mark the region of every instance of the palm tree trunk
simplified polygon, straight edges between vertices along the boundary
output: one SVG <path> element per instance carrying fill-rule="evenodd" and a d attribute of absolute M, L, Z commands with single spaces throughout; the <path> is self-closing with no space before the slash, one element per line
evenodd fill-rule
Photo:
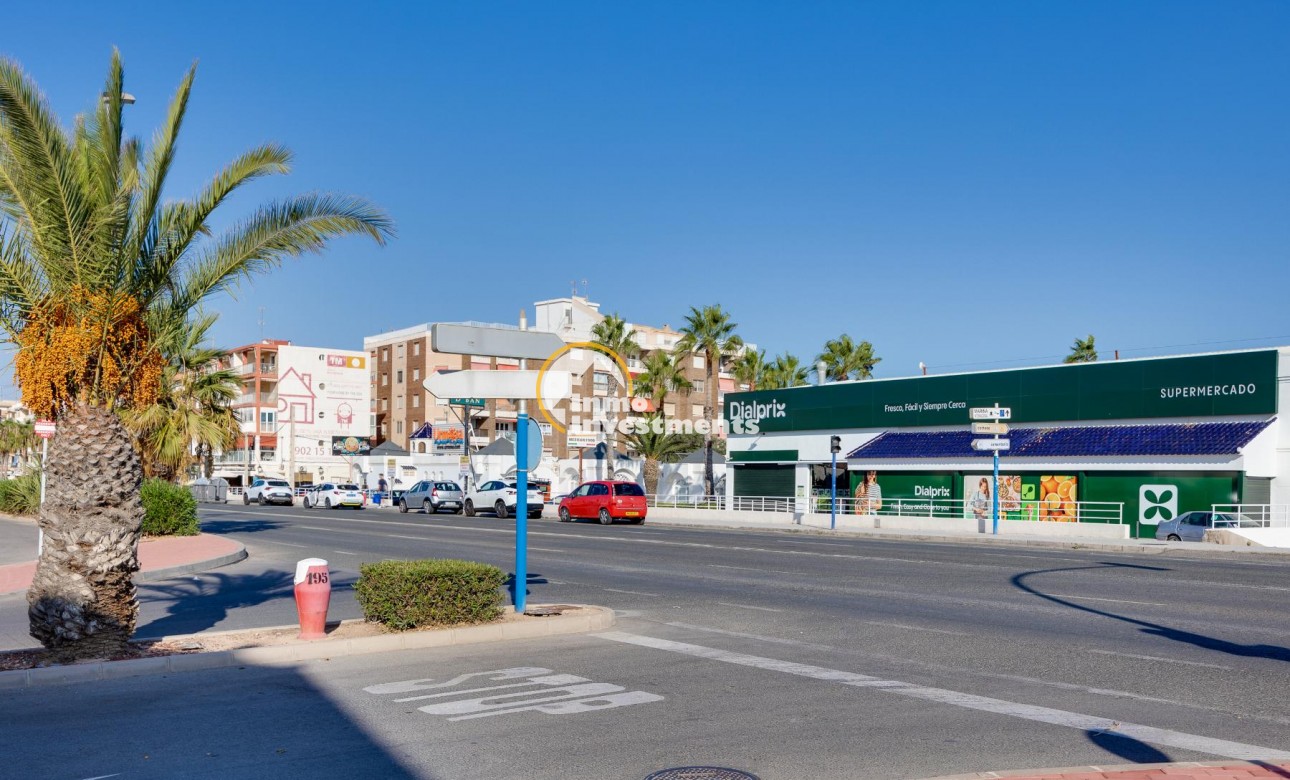
<path fill-rule="evenodd" d="M 653 458 L 646 457 L 644 462 L 643 473 L 646 494 L 652 496 L 657 495 L 660 476 L 660 468 L 659 461 Z"/>
<path fill-rule="evenodd" d="M 58 435 L 51 441 L 47 469 L 47 492 L 38 523 L 44 534 L 43 550 L 28 594 L 30 634 L 61 659 L 108 657 L 120 651 L 135 631 L 138 607 L 132 576 L 138 570 L 137 549 L 143 512 L 140 498 L 141 468 L 131 437 L 115 413 L 99 407 L 78 406 L 60 420 Z"/>
<path fill-rule="evenodd" d="M 704 438 L 704 473 L 705 497 L 711 497 L 715 495 L 715 485 L 713 455 L 713 437 L 712 428 L 718 416 L 716 408 L 718 395 L 716 386 L 717 374 L 714 358 L 719 358 L 709 352 L 706 356 L 706 371 L 709 399 L 707 414 L 709 425 Z"/>

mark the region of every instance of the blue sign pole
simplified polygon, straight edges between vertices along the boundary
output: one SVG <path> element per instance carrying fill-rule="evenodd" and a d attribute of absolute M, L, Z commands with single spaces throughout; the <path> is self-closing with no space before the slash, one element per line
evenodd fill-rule
<path fill-rule="evenodd" d="M 831 502 L 831 530 L 836 528 L 837 508 L 837 487 L 836 483 L 837 471 L 837 453 L 833 451 L 832 457 Z"/>
<path fill-rule="evenodd" d="M 527 500 L 528 486 L 528 417 L 525 403 L 521 402 L 520 410 L 517 417 L 516 446 L 515 450 L 517 479 L 516 530 L 514 588 L 513 599 L 516 613 L 523 613 L 525 609 L 527 582 L 527 556 L 526 541 L 528 510 Z"/>
<path fill-rule="evenodd" d="M 993 456 L 993 480 L 994 482 L 992 491 L 993 519 L 993 534 L 998 535 L 999 511 L 999 499 L 998 494 L 999 472 L 999 451 L 995 450 Z"/>

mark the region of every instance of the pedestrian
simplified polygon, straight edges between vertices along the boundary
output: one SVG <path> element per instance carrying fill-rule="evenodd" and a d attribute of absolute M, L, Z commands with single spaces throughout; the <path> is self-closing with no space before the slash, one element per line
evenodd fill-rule
<path fill-rule="evenodd" d="M 982 477 L 979 481 L 978 487 L 970 499 L 969 504 L 974 517 L 978 520 L 984 520 L 988 513 L 991 500 L 990 484 L 988 478 Z"/>
<path fill-rule="evenodd" d="M 383 476 L 379 478 L 378 485 L 378 491 L 383 494 L 388 490 L 388 484 L 385 478 Z"/>

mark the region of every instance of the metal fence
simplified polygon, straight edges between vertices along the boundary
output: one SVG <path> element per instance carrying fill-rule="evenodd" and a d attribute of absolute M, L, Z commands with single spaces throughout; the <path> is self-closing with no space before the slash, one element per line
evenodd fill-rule
<path fill-rule="evenodd" d="M 647 495 L 649 506 L 661 509 L 675 508 L 818 514 L 831 514 L 834 505 L 829 494 L 817 495 L 807 498 L 772 496 L 685 496 Z M 909 499 L 901 498 L 885 499 L 879 505 L 849 496 L 838 496 L 836 504 L 839 515 L 925 517 L 942 519 L 992 517 L 992 507 L 988 502 L 983 506 L 969 500 L 936 498 Z M 1000 519 L 1117 524 L 1124 524 L 1124 504 L 1120 502 L 1068 502 L 1056 506 L 1033 500 L 1000 502 Z"/>
<path fill-rule="evenodd" d="M 1240 527 L 1290 528 L 1290 505 L 1284 504 L 1213 504 L 1211 510 L 1217 516 L 1231 517 L 1228 524 Z M 1216 519 L 1214 527 L 1221 527 L 1221 520 Z"/>

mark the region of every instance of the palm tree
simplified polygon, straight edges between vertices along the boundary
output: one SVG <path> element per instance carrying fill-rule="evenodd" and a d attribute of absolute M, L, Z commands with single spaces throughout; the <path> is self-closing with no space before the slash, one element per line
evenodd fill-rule
<path fill-rule="evenodd" d="M 45 543 L 28 596 L 30 632 L 59 658 L 100 657 L 120 651 L 135 629 L 138 607 L 132 582 L 142 513 L 140 460 L 118 412 L 146 407 L 158 401 L 168 356 L 176 353 L 201 302 L 251 276 L 277 267 L 285 258 L 321 250 L 336 236 L 365 235 L 382 244 L 393 230 L 384 212 L 361 198 L 314 193 L 265 204 L 243 220 L 215 234 L 210 217 L 227 198 L 250 181 L 289 170 L 290 152 L 279 145 L 262 145 L 239 156 L 217 173 L 192 199 L 176 199 L 165 190 L 195 75 L 195 65 L 182 80 L 150 147 L 123 133 L 123 63 L 114 51 L 104 88 L 94 90 L 96 109 L 65 130 L 32 79 L 14 61 L 0 58 L 0 326 L 16 349 L 15 368 L 24 403 L 36 416 L 59 419 L 59 431 L 49 446 L 46 499 L 39 517 Z"/>
<path fill-rule="evenodd" d="M 1064 363 L 1074 363 L 1095 362 L 1099 358 L 1095 346 L 1095 341 L 1094 337 L 1091 333 L 1086 339 L 1081 339 L 1077 338 L 1072 346 L 1070 354 L 1064 359 Z"/>
<path fill-rule="evenodd" d="M 692 384 L 686 377 L 682 366 L 676 355 L 665 350 L 655 350 L 647 354 L 643 362 L 644 371 L 636 378 L 637 385 L 644 388 L 657 411 L 662 409 L 668 393 L 691 389 Z"/>
<path fill-rule="evenodd" d="M 214 315 L 197 316 L 179 351 L 171 357 L 164 368 L 157 402 L 146 407 L 128 410 L 124 415 L 126 425 L 138 438 L 145 475 L 169 478 L 184 475 L 190 467 L 203 460 L 206 453 L 228 448 L 240 432 L 240 426 L 230 406 L 241 391 L 240 377 L 232 370 L 216 368 L 217 362 L 227 354 L 204 344 L 206 333 L 215 321 Z"/>
<path fill-rule="evenodd" d="M 705 494 L 711 497 L 715 491 L 715 482 L 713 464 L 713 428 L 719 415 L 718 408 L 718 383 L 721 364 L 726 357 L 736 354 L 743 344 L 742 340 L 735 332 L 737 326 L 719 305 L 709 305 L 702 308 L 692 307 L 684 326 L 679 330 L 682 335 L 676 346 L 677 352 L 683 354 L 703 354 L 705 364 L 707 396 L 705 400 L 704 415 L 708 430 L 704 433 L 705 466 L 704 470 Z"/>
<path fill-rule="evenodd" d="M 643 424 L 624 438 L 628 448 L 644 458 L 643 474 L 646 494 L 653 495 L 657 493 L 660 474 L 659 463 L 670 461 L 693 450 L 693 444 L 690 437 L 666 431 L 664 418 L 661 413 L 656 411 L 638 421 Z"/>
<path fill-rule="evenodd" d="M 872 370 L 881 359 L 874 356 L 872 344 L 866 340 L 856 344 L 848 334 L 843 333 L 840 337 L 826 342 L 824 350 L 816 357 L 816 361 L 826 363 L 826 377 L 832 381 L 842 381 L 850 379 L 865 379 L 872 378 Z"/>
<path fill-rule="evenodd" d="M 762 384 L 765 373 L 769 367 L 766 363 L 764 350 L 755 351 L 751 350 L 745 350 L 738 356 L 732 367 L 732 374 L 738 384 L 747 386 L 749 390 L 755 390 Z"/>
<path fill-rule="evenodd" d="M 799 358 L 787 352 L 773 359 L 766 369 L 760 389 L 771 390 L 788 388 L 807 384 L 808 378 L 808 369 L 800 364 Z"/>
<path fill-rule="evenodd" d="M 34 424 L 30 422 L 20 422 L 16 420 L 5 420 L 0 423 L 0 455 L 3 459 L 4 468 L 7 472 L 15 455 L 23 456 L 23 459 L 29 459 L 37 438 L 34 431 Z"/>
<path fill-rule="evenodd" d="M 636 356 L 639 352 L 639 346 L 636 340 L 637 333 L 623 318 L 616 314 L 609 314 L 591 328 L 592 342 L 602 346 L 626 361 Z M 610 398 L 617 398 L 620 384 L 615 374 L 616 366 L 611 366 L 608 376 L 608 390 Z M 611 411 L 607 414 L 610 430 L 614 431 L 613 438 L 617 442 L 616 425 L 616 411 Z"/>

